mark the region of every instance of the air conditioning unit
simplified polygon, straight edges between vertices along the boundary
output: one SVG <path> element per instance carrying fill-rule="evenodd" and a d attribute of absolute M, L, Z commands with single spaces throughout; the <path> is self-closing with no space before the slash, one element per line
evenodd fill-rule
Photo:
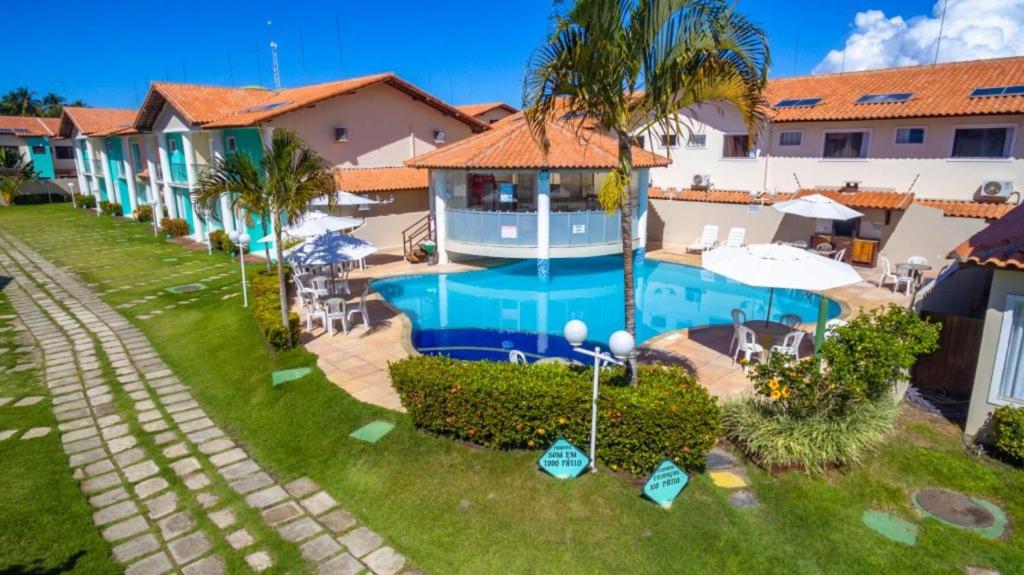
<path fill-rule="evenodd" d="M 335 140 L 338 142 L 348 142 L 348 132 L 347 127 L 339 126 L 335 128 Z"/>
<path fill-rule="evenodd" d="M 434 143 L 442 144 L 446 142 L 446 133 L 444 129 L 435 129 L 433 132 L 433 139 Z"/>
<path fill-rule="evenodd" d="M 1013 192 L 1013 183 L 1010 181 L 1001 181 L 989 180 L 982 183 L 978 195 L 978 199 L 982 201 L 997 202 L 1005 202 Z"/>
<path fill-rule="evenodd" d="M 710 174 L 697 174 L 693 176 L 692 181 L 691 187 L 695 189 L 709 189 L 711 185 Z"/>

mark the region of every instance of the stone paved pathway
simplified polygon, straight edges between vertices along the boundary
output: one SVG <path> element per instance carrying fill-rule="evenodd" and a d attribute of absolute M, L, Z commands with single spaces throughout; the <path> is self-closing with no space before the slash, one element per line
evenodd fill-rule
<path fill-rule="evenodd" d="M 182 573 L 211 575 L 226 572 L 226 564 L 243 564 L 237 557 L 224 561 L 232 552 L 242 557 L 251 570 L 262 571 L 274 565 L 276 557 L 259 541 L 258 531 L 291 543 L 308 563 L 290 568 L 329 574 L 356 574 L 367 569 L 379 575 L 413 572 L 406 559 L 356 519 L 310 479 L 304 477 L 282 486 L 205 413 L 186 385 L 174 375 L 143 334 L 81 282 L 45 260 L 12 235 L 0 231 L 0 272 L 15 279 L 5 290 L 15 310 L 42 352 L 40 361 L 69 466 L 95 510 L 93 520 L 103 537 L 114 545 L 113 555 L 132 574 Z M 245 507 L 220 504 L 220 496 L 229 489 L 243 497 Z M 49 427 L 25 430 L 22 440 L 51 433 Z M 20 430 L 2 430 L 0 437 L 11 438 Z"/>

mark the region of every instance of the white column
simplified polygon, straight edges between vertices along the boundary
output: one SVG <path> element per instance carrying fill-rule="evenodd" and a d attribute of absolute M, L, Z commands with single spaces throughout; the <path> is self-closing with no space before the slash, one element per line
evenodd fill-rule
<path fill-rule="evenodd" d="M 156 157 L 157 153 L 157 139 L 156 135 L 147 135 L 142 138 L 142 144 L 145 150 L 146 168 L 149 174 L 149 180 L 150 190 L 152 195 L 151 202 L 153 206 L 153 216 L 157 226 L 163 218 L 163 201 L 161 201 L 163 190 L 162 182 L 158 178 L 157 161 Z"/>
<path fill-rule="evenodd" d="M 122 164 L 126 179 L 129 196 L 130 212 L 134 215 L 138 207 L 136 183 L 133 161 L 128 137 L 121 137 L 120 141 L 122 152 Z"/>
<path fill-rule="evenodd" d="M 95 196 L 96 200 L 97 209 L 99 209 L 100 194 L 98 180 L 99 174 L 93 168 L 94 163 L 98 158 L 93 145 L 92 139 L 87 137 L 85 141 L 86 143 L 86 150 L 89 160 L 88 170 L 91 175 L 91 193 Z"/>
<path fill-rule="evenodd" d="M 222 222 L 226 233 L 230 233 L 236 231 L 236 222 L 231 206 L 232 203 L 229 194 L 225 194 L 220 197 L 220 202 Z M 223 140 L 223 132 L 218 130 L 210 133 L 210 139 L 213 159 L 215 163 L 224 157 Z"/>
<path fill-rule="evenodd" d="M 446 217 L 445 213 L 446 199 L 449 194 L 447 172 L 439 170 L 430 170 L 430 189 L 433 199 L 433 211 L 435 219 L 435 227 L 437 236 L 436 243 L 436 247 L 438 255 L 438 262 L 441 264 L 447 264 L 449 260 L 446 248 Z"/>
<path fill-rule="evenodd" d="M 646 252 L 648 211 L 648 201 L 649 169 L 640 169 L 638 176 L 638 216 L 637 221 L 639 244 L 636 254 L 637 260 L 644 260 Z"/>
<path fill-rule="evenodd" d="M 91 194 L 92 190 L 89 189 L 87 180 L 85 174 L 86 172 L 85 161 L 83 157 L 80 143 L 80 139 L 73 142 L 74 155 L 76 163 L 76 168 L 79 191 L 80 194 Z"/>
<path fill-rule="evenodd" d="M 167 143 L 166 136 L 158 133 L 155 137 L 157 143 L 158 155 L 162 173 L 162 183 L 164 198 L 164 202 L 167 208 L 169 218 L 176 219 L 180 218 L 177 208 L 177 204 L 172 190 L 170 184 L 170 164 L 167 149 Z"/>
<path fill-rule="evenodd" d="M 188 192 L 191 195 L 196 185 L 195 160 L 194 148 L 192 139 L 193 135 L 191 132 L 184 132 L 182 140 L 183 154 L 185 158 Z M 192 202 L 193 221 L 196 223 L 197 228 L 193 238 L 198 241 L 204 241 L 206 238 L 206 227 L 199 215 L 196 205 Z"/>
<path fill-rule="evenodd" d="M 102 165 L 101 167 L 104 178 L 108 202 L 118 202 L 119 200 L 116 193 L 116 187 L 110 173 L 109 159 L 107 153 L 107 143 L 105 139 L 101 139 L 102 143 L 100 146 L 100 158 Z"/>
<path fill-rule="evenodd" d="M 541 170 L 538 174 L 537 205 L 537 271 L 538 277 L 547 278 L 550 272 L 550 173 L 546 170 Z"/>
<path fill-rule="evenodd" d="M 261 139 L 262 145 L 266 148 L 272 147 L 271 146 L 274 129 L 274 126 L 261 126 L 260 129 Z"/>

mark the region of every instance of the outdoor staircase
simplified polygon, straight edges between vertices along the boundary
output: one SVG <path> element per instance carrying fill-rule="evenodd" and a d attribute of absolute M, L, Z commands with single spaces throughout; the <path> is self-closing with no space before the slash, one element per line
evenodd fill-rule
<path fill-rule="evenodd" d="M 423 246 L 424 242 L 428 241 L 432 241 L 436 243 L 436 221 L 433 213 L 429 213 L 402 231 L 402 239 L 403 251 L 405 259 L 412 263 L 421 263 L 428 262 L 429 256 Z"/>

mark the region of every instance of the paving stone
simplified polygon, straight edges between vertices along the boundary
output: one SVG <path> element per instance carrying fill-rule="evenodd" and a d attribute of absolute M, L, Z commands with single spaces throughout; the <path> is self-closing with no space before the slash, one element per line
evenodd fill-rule
<path fill-rule="evenodd" d="M 115 503 L 93 513 L 93 522 L 99 526 L 106 525 L 134 515 L 138 512 L 138 508 L 134 501 L 128 500 Z"/>
<path fill-rule="evenodd" d="M 119 486 L 119 487 L 91 497 L 89 499 L 89 503 L 94 507 L 99 508 L 107 506 L 130 498 L 130 493 L 123 487 Z"/>
<path fill-rule="evenodd" d="M 337 506 L 337 502 L 325 491 L 321 491 L 307 498 L 300 501 L 301 505 L 312 515 L 316 517 Z"/>
<path fill-rule="evenodd" d="M 159 468 L 156 463 L 151 460 L 147 460 L 147 461 L 129 466 L 123 469 L 123 471 L 127 480 L 132 483 L 136 483 L 159 472 Z"/>
<path fill-rule="evenodd" d="M 52 428 L 49 427 L 34 427 L 36 428 L 31 428 L 22 435 L 20 439 L 23 440 L 28 440 L 43 437 L 49 434 Z"/>
<path fill-rule="evenodd" d="M 85 439 L 98 435 L 98 429 L 94 427 L 87 427 L 85 428 L 79 429 L 65 433 L 61 437 L 61 441 L 66 444 Z"/>
<path fill-rule="evenodd" d="M 153 519 L 158 519 L 166 516 L 176 510 L 179 502 L 177 494 L 173 490 L 162 495 L 152 498 L 145 502 L 148 510 L 149 517 Z"/>
<path fill-rule="evenodd" d="M 182 537 L 169 543 L 168 548 L 173 559 L 180 565 L 188 563 L 206 553 L 212 546 L 205 534 L 199 531 L 193 533 Z"/>
<path fill-rule="evenodd" d="M 199 504 L 199 505 L 205 509 L 209 509 L 215 506 L 219 503 L 220 499 L 217 495 L 207 492 L 196 494 L 196 500 Z"/>
<path fill-rule="evenodd" d="M 193 528 L 195 523 L 191 514 L 187 511 L 183 511 L 165 518 L 158 522 L 164 540 L 169 540 L 189 531 Z"/>
<path fill-rule="evenodd" d="M 58 425 L 58 429 L 63 432 L 66 432 L 92 426 L 94 425 L 94 421 L 90 417 L 63 422 Z"/>
<path fill-rule="evenodd" d="M 246 503 L 252 507 L 263 509 L 271 506 L 287 498 L 287 494 L 280 486 L 274 485 L 274 486 L 252 493 L 246 497 Z"/>
<path fill-rule="evenodd" d="M 281 536 L 288 541 L 297 542 L 305 540 L 322 531 L 323 529 L 317 522 L 307 516 L 304 516 L 286 524 L 281 524 L 275 527 Z"/>
<path fill-rule="evenodd" d="M 143 430 L 148 433 L 154 433 L 162 431 L 169 429 L 169 425 L 166 420 L 161 419 L 157 420 L 151 421 L 142 425 Z"/>
<path fill-rule="evenodd" d="M 114 542 L 122 540 L 146 531 L 148 527 L 146 520 L 141 516 L 135 516 L 135 517 L 113 524 L 102 531 L 102 535 L 108 542 Z"/>
<path fill-rule="evenodd" d="M 323 525 L 336 534 L 346 531 L 353 527 L 357 524 L 357 519 L 351 513 L 344 509 L 339 508 L 319 518 L 319 520 Z"/>
<path fill-rule="evenodd" d="M 138 413 L 137 418 L 140 423 L 144 423 L 156 420 L 162 417 L 161 411 L 155 409 L 151 409 L 153 410 L 143 411 Z"/>
<path fill-rule="evenodd" d="M 222 467 L 226 465 L 240 461 L 247 458 L 246 452 L 239 448 L 235 448 L 210 456 L 210 462 L 216 467 Z"/>
<path fill-rule="evenodd" d="M 128 567 L 125 572 L 126 575 L 160 575 L 172 571 L 173 567 L 165 552 L 158 553 L 137 562 Z"/>
<path fill-rule="evenodd" d="M 85 476 L 90 477 L 107 473 L 115 470 L 115 467 L 113 463 L 110 459 L 104 459 L 89 464 L 82 468 L 81 468 Z"/>
<path fill-rule="evenodd" d="M 201 409 L 197 408 L 192 410 L 174 413 L 171 416 L 172 420 L 179 424 L 195 420 L 206 417 L 206 413 Z"/>
<path fill-rule="evenodd" d="M 343 549 L 329 534 L 324 534 L 305 543 L 300 546 L 300 551 L 303 557 L 309 561 L 315 562 L 319 562 L 332 556 Z"/>
<path fill-rule="evenodd" d="M 22 407 L 31 406 L 39 403 L 45 398 L 41 396 L 29 396 L 23 398 L 15 403 L 14 403 L 12 407 Z"/>
<path fill-rule="evenodd" d="M 123 421 L 121 416 L 117 414 L 110 415 L 98 418 L 96 422 L 99 427 L 104 428 L 117 424 L 121 423 Z"/>
<path fill-rule="evenodd" d="M 155 494 L 169 487 L 169 483 L 161 477 L 153 477 L 140 482 L 134 486 L 135 491 L 140 499 L 146 499 Z"/>
<path fill-rule="evenodd" d="M 103 445 L 102 437 L 96 436 L 64 444 L 63 449 L 65 453 L 72 454 L 98 448 Z"/>
<path fill-rule="evenodd" d="M 112 551 L 115 559 L 121 563 L 126 563 L 136 558 L 153 552 L 159 549 L 160 545 L 155 536 L 151 534 L 147 534 L 137 538 L 120 544 L 114 547 Z"/>
<path fill-rule="evenodd" d="M 214 512 L 209 513 L 208 517 L 218 528 L 225 529 L 235 523 L 236 521 L 235 515 L 233 510 L 229 508 L 225 508 Z"/>
<path fill-rule="evenodd" d="M 356 575 L 364 570 L 364 566 L 358 560 L 348 553 L 342 553 L 342 554 L 321 565 L 318 572 L 321 575 Z"/>
<path fill-rule="evenodd" d="M 180 424 L 179 428 L 182 432 L 187 434 L 196 431 L 215 426 L 214 425 L 213 421 L 206 417 L 197 419 Z"/>
<path fill-rule="evenodd" d="M 356 557 L 362 557 L 383 545 L 383 539 L 377 534 L 368 528 L 364 526 L 359 527 L 344 535 L 337 540 L 346 547 L 346 549 Z"/>
<path fill-rule="evenodd" d="M 166 431 L 158 434 L 154 436 L 154 443 L 159 446 L 176 441 L 178 439 L 178 435 L 172 431 Z"/>
<path fill-rule="evenodd" d="M 217 556 L 210 556 L 199 560 L 184 567 L 181 572 L 185 575 L 222 575 L 226 573 L 224 560 Z"/>
<path fill-rule="evenodd" d="M 250 545 L 255 541 L 251 534 L 244 528 L 236 531 L 226 536 L 226 540 L 233 549 L 241 549 Z"/>
<path fill-rule="evenodd" d="M 730 502 L 734 507 L 743 508 L 757 506 L 759 502 L 755 495 L 747 489 L 740 489 L 730 493 L 729 498 Z"/>
<path fill-rule="evenodd" d="M 246 460 L 220 468 L 217 470 L 225 480 L 230 481 L 236 480 L 246 476 L 260 471 L 260 467 L 252 460 Z"/>
<path fill-rule="evenodd" d="M 180 442 L 163 449 L 162 454 L 169 459 L 174 459 L 182 457 L 189 453 L 189 448 L 184 442 Z"/>
<path fill-rule="evenodd" d="M 182 477 L 201 469 L 201 465 L 195 457 L 190 457 L 188 458 L 179 460 L 171 463 L 170 466 L 177 476 Z"/>
<path fill-rule="evenodd" d="M 318 491 L 320 487 L 308 477 L 302 477 L 289 482 L 284 486 L 286 491 L 292 496 L 296 498 L 304 498 Z"/>
<path fill-rule="evenodd" d="M 95 493 L 106 490 L 120 484 L 120 477 L 115 473 L 111 472 L 106 474 L 97 476 L 87 480 L 81 484 L 81 489 L 86 493 Z"/>
<path fill-rule="evenodd" d="M 165 411 L 172 414 L 197 408 L 199 404 L 193 400 L 181 401 L 177 403 L 166 404 L 170 401 L 168 398 L 164 398 L 165 404 Z"/>
<path fill-rule="evenodd" d="M 9 397 L 0 397 L 0 406 L 3 406 L 11 402 L 15 398 Z M 1 355 L 4 352 L 0 352 Z"/>
<path fill-rule="evenodd" d="M 55 412 L 55 416 L 57 420 L 62 422 L 66 421 L 75 420 L 92 415 L 88 409 L 76 409 L 74 410 L 59 413 Z"/>
<path fill-rule="evenodd" d="M 199 451 L 204 454 L 211 455 L 233 448 L 235 446 L 234 442 L 226 438 L 221 438 L 217 439 L 214 439 L 198 446 Z"/>
<path fill-rule="evenodd" d="M 119 466 L 123 468 L 143 460 L 146 456 L 146 452 L 140 448 L 132 448 L 113 456 Z"/>
<path fill-rule="evenodd" d="M 7 430 L 0 430 L 0 442 L 11 438 L 19 431 L 14 429 L 9 429 Z"/>
<path fill-rule="evenodd" d="M 273 565 L 273 562 L 269 554 L 265 551 L 258 551 L 246 556 L 245 559 L 246 562 L 254 572 L 261 572 L 267 569 Z"/>
<path fill-rule="evenodd" d="M 406 558 L 390 547 L 386 546 L 378 549 L 363 558 L 363 562 L 377 575 L 395 575 L 406 565 Z"/>
<path fill-rule="evenodd" d="M 130 434 L 130 426 L 127 424 L 121 423 L 119 424 L 115 424 L 102 429 L 101 434 L 105 439 L 110 440 Z"/>
<path fill-rule="evenodd" d="M 211 481 L 205 473 L 197 472 L 189 475 L 183 478 L 183 482 L 188 489 L 194 491 L 200 490 L 210 485 Z"/>
<path fill-rule="evenodd" d="M 116 454 L 136 446 L 138 442 L 137 438 L 131 435 L 127 435 L 109 441 L 107 446 L 111 453 Z"/>
<path fill-rule="evenodd" d="M 262 518 L 268 525 L 273 526 L 290 520 L 303 514 L 302 509 L 294 502 L 288 501 L 266 510 L 262 512 Z"/>
<path fill-rule="evenodd" d="M 212 427 L 203 430 L 186 434 L 190 442 L 197 444 L 202 443 L 212 439 L 225 436 L 225 433 L 220 428 Z"/>
<path fill-rule="evenodd" d="M 134 408 L 139 411 L 144 411 L 151 410 L 156 408 L 156 406 L 152 400 L 146 399 L 135 402 Z"/>

